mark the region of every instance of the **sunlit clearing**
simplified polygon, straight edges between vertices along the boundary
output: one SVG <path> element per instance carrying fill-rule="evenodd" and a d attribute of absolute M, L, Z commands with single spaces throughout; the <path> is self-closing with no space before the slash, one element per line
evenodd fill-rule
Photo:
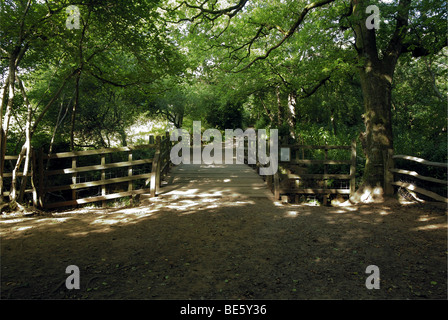
<path fill-rule="evenodd" d="M 381 216 L 382 215 L 387 215 L 390 213 L 384 210 L 383 210 L 379 212 Z"/>

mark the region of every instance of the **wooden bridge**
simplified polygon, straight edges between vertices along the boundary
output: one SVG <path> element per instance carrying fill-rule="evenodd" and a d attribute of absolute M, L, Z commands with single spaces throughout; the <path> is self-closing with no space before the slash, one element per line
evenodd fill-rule
<path fill-rule="evenodd" d="M 245 164 L 237 164 L 234 156 L 234 162 L 230 164 L 222 162 L 222 164 L 182 164 L 172 167 L 169 174 L 166 178 L 167 185 L 160 189 L 159 196 L 164 197 L 174 197 L 178 198 L 193 197 L 221 197 L 225 198 L 229 197 L 236 198 L 268 198 L 273 199 L 273 193 L 269 190 L 267 185 L 263 178 L 257 174 L 256 170 Z M 222 154 L 225 154 L 225 145 Z"/>
<path fill-rule="evenodd" d="M 31 169 L 25 177 L 21 172 L 23 165 L 12 163 L 20 156 L 6 156 L 11 171 L 5 171 L 4 179 L 12 181 L 26 183 L 25 192 L 34 206 L 46 209 L 79 205 L 100 201 L 105 207 L 108 200 L 130 197 L 173 197 L 180 198 L 205 197 L 266 198 L 277 200 L 283 197 L 298 201 L 298 197 L 319 195 L 324 204 L 331 194 L 350 195 L 355 191 L 356 175 L 356 146 L 355 142 L 345 146 L 332 146 L 328 145 L 316 146 L 289 144 L 282 140 L 279 146 L 279 169 L 274 175 L 259 176 L 260 163 L 247 165 L 247 139 L 244 164 L 237 164 L 235 149 L 233 163 L 211 164 L 187 164 L 173 165 L 170 160 L 170 151 L 173 145 L 168 134 L 155 138 L 151 136 L 148 144 L 144 145 L 49 154 L 44 154 L 42 150 L 32 152 Z M 393 186 L 403 187 L 428 196 L 438 201 L 448 202 L 447 198 L 432 191 L 428 192 L 414 184 L 394 181 L 394 175 L 405 174 L 426 182 L 446 184 L 446 174 L 444 179 L 427 178 L 416 173 L 394 168 L 393 161 L 389 161 L 386 170 L 393 194 Z M 435 165 L 420 158 L 420 164 Z M 389 154 L 389 159 L 403 157 Z M 446 169 L 448 164 L 434 164 Z M 224 157 L 226 148 L 231 148 L 222 144 Z M 7 196 L 11 193 L 6 190 L 2 196 Z M 288 157 L 283 158 L 284 152 Z"/>

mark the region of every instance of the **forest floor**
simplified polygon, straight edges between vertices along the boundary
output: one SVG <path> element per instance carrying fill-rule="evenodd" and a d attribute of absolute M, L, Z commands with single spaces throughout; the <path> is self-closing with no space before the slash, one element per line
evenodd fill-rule
<path fill-rule="evenodd" d="M 421 203 L 403 204 L 393 200 L 380 204 L 332 207 L 288 204 L 282 205 L 266 198 L 252 199 L 220 198 L 166 200 L 156 198 L 138 206 L 122 208 L 86 208 L 26 216 L 11 213 L 1 215 L 1 299 L 275 299 L 447 299 L 447 216 L 445 204 Z M 65 272 L 68 265 L 78 265 L 80 273 L 80 289 L 66 289 L 66 280 L 70 275 Z M 365 269 L 370 265 L 378 266 L 380 273 L 380 289 L 367 289 L 366 280 L 369 276 Z"/>

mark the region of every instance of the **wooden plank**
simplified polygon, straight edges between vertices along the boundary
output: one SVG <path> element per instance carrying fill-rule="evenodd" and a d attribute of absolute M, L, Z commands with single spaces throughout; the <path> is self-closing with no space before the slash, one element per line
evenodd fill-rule
<path fill-rule="evenodd" d="M 448 203 L 448 198 L 446 198 L 435 193 L 431 191 L 426 190 L 422 188 L 417 187 L 413 184 L 402 182 L 397 181 L 392 183 L 394 185 L 398 186 L 403 187 L 410 190 L 427 196 L 438 201 Z"/>
<path fill-rule="evenodd" d="M 159 170 L 160 162 L 160 136 L 157 136 L 156 139 L 156 152 L 153 160 L 152 169 L 150 176 L 150 181 L 151 197 L 155 197 L 157 193 L 159 188 L 160 178 L 160 168 Z"/>
<path fill-rule="evenodd" d="M 24 192 L 27 193 L 32 193 L 35 191 L 32 189 L 25 189 Z M 3 191 L 3 196 L 5 197 L 9 196 L 10 192 L 11 191 L 5 191 L 4 193 Z"/>
<path fill-rule="evenodd" d="M 101 165 L 96 165 L 86 166 L 74 168 L 70 168 L 55 170 L 48 171 L 44 174 L 47 176 L 61 174 L 67 174 L 85 172 L 97 170 L 109 169 L 114 168 L 134 166 L 136 165 L 152 163 L 153 159 L 142 159 L 140 160 L 136 160 L 121 162 L 112 163 Z"/>
<path fill-rule="evenodd" d="M 164 163 L 165 164 L 161 165 L 161 167 L 160 171 L 163 172 L 164 172 L 168 165 L 169 165 L 169 161 L 164 161 Z"/>
<path fill-rule="evenodd" d="M 67 158 L 77 156 L 83 156 L 96 155 L 112 153 L 119 152 L 124 152 L 136 150 L 147 149 L 151 149 L 157 146 L 153 144 L 145 144 L 147 145 L 127 146 L 125 147 L 107 148 L 91 150 L 68 152 L 57 153 L 49 155 L 45 155 L 44 158 L 46 159 L 51 158 L 49 159 L 60 158 Z"/>
<path fill-rule="evenodd" d="M 46 190 L 51 192 L 53 191 L 72 190 L 90 187 L 99 186 L 107 184 L 119 183 L 123 182 L 127 182 L 131 180 L 145 179 L 151 177 L 151 173 L 147 173 L 145 174 L 135 175 L 131 177 L 126 176 L 126 177 L 113 178 L 105 180 L 100 180 L 88 182 L 72 184 L 68 185 L 48 187 Z"/>
<path fill-rule="evenodd" d="M 448 181 L 425 176 L 421 175 L 414 171 L 410 171 L 401 169 L 390 169 L 390 172 L 408 175 L 419 179 L 431 182 L 447 185 L 448 183 Z"/>
<path fill-rule="evenodd" d="M 106 179 L 106 172 L 104 168 L 101 172 L 101 180 L 104 182 Z M 106 194 L 106 186 L 104 183 L 101 187 L 101 192 L 102 196 L 105 196 Z M 104 166 L 106 162 L 105 161 L 105 156 L 103 153 L 101 156 L 101 165 Z M 107 204 L 105 200 L 103 200 L 102 203 L 102 207 L 105 208 L 106 208 Z"/>
<path fill-rule="evenodd" d="M 417 162 L 425 165 L 439 167 L 448 168 L 448 163 L 437 162 L 433 162 L 420 158 L 411 156 L 403 155 L 395 155 L 394 154 L 393 159 L 402 159 Z"/>
<path fill-rule="evenodd" d="M 76 187 L 77 174 L 76 172 L 72 174 L 72 185 L 75 186 L 75 187 L 69 189 L 72 189 L 72 200 L 76 200 Z M 76 158 L 77 157 L 73 157 L 72 160 L 72 169 L 76 168 L 77 167 Z"/>
<path fill-rule="evenodd" d="M 297 193 L 316 194 L 350 194 L 350 189 L 328 189 L 308 188 L 281 188 L 280 191 L 282 193 Z"/>
<path fill-rule="evenodd" d="M 301 179 L 305 180 L 312 179 L 336 179 L 347 180 L 352 178 L 352 175 L 348 174 L 286 174 L 286 177 L 290 179 Z"/>
<path fill-rule="evenodd" d="M 133 189 L 133 183 L 131 179 L 128 183 L 128 191 L 132 191 Z M 133 173 L 133 171 L 132 166 L 129 166 L 128 171 L 128 177 L 132 177 Z M 128 157 L 128 161 L 131 162 L 132 162 L 132 152 L 129 152 Z"/>
<path fill-rule="evenodd" d="M 108 200 L 134 195 L 146 193 L 150 193 L 150 189 L 146 188 L 148 189 L 141 189 L 110 194 L 103 196 L 99 196 L 91 197 L 80 199 L 53 203 L 47 204 L 46 203 L 45 208 L 53 208 L 67 206 L 71 206 L 88 203 Z"/>
<path fill-rule="evenodd" d="M 4 178 L 12 178 L 12 173 L 4 173 Z M 23 177 L 23 172 L 19 172 L 15 175 L 18 177 Z M 27 173 L 27 177 L 31 177 L 32 175 L 32 173 Z"/>

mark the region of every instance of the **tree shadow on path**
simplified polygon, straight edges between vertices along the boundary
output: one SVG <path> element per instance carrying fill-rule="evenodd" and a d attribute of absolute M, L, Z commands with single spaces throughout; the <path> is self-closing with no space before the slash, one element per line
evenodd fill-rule
<path fill-rule="evenodd" d="M 281 205 L 266 199 L 221 198 L 169 200 L 156 199 L 136 207 L 112 209 L 79 209 L 54 213 L 50 216 L 4 216 L 1 220 L 1 299 L 7 299 L 447 299 L 447 221 L 446 211 L 432 206 L 391 203 L 345 207 L 324 207 L 300 205 Z M 81 289 L 68 290 L 64 284 L 68 276 L 65 272 L 68 265 L 77 265 L 80 270 Z M 368 265 L 377 265 L 380 271 L 380 289 L 367 289 L 365 283 L 368 276 L 365 272 Z"/>

